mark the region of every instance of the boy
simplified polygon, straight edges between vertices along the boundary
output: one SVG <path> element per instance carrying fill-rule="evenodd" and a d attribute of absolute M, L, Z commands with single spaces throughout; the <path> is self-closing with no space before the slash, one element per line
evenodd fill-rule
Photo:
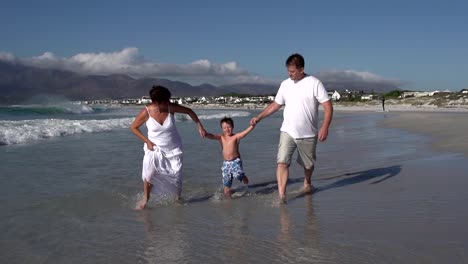
<path fill-rule="evenodd" d="M 248 134 L 254 129 L 254 125 L 250 125 L 247 129 L 237 134 L 233 134 L 234 124 L 232 119 L 228 117 L 224 117 L 220 122 L 221 127 L 224 133 L 215 135 L 210 133 L 206 133 L 206 138 L 214 140 L 219 140 L 222 146 L 223 152 L 223 156 L 224 160 L 222 168 L 222 173 L 224 189 L 224 194 L 227 198 L 231 198 L 231 189 L 233 177 L 245 184 L 248 184 L 249 180 L 245 174 L 243 169 L 242 162 L 239 151 L 239 146 L 240 140 Z"/>

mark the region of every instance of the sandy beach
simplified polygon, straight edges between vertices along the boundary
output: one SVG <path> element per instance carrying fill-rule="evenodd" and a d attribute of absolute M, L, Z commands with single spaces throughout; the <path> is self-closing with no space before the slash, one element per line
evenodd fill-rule
<path fill-rule="evenodd" d="M 319 160 L 312 180 L 318 190 L 312 195 L 302 194 L 303 170 L 294 162 L 291 166 L 287 206 L 278 206 L 275 171 L 278 134 L 282 121 L 281 111 L 265 119 L 241 143 L 242 159 L 251 181 L 248 187 L 235 182 L 236 195 L 232 201 L 221 199 L 220 165 L 222 161 L 219 143 L 200 138 L 193 123 L 184 119 L 178 120 L 178 128 L 185 143 L 183 204 L 174 204 L 154 195 L 147 211 L 140 212 L 133 209 L 142 194 L 141 181 L 142 143 L 127 129 L 142 106 L 115 108 L 82 114 L 57 114 L 55 110 L 34 120 L 22 113 L 11 117 L 22 120 L 2 121 L 11 133 L 5 135 L 18 143 L 0 146 L 0 160 L 9 161 L 0 164 L 2 173 L 0 202 L 4 207 L 0 221 L 0 263 L 293 263 L 467 263 L 468 234 L 465 227 L 468 217 L 468 209 L 463 205 L 468 198 L 465 188 L 467 184 L 466 129 L 467 112 L 446 109 L 406 111 L 394 105 L 385 113 L 376 106 L 346 106 L 335 104 L 335 115 L 327 141 L 319 143 L 317 148 Z M 249 122 L 263 107 L 253 108 L 209 106 L 195 109 L 208 131 L 219 132 L 219 118 L 232 115 L 239 130 L 247 126 Z M 15 128 L 29 126 L 27 131 Z"/>
<path fill-rule="evenodd" d="M 444 151 L 448 151 L 462 153 L 468 157 L 468 133 L 465 132 L 468 131 L 468 112 L 458 113 L 450 113 L 446 112 L 442 113 L 438 112 L 427 112 L 423 113 L 407 112 L 400 112 L 392 118 L 384 120 L 384 126 L 404 129 L 413 132 L 420 133 L 431 136 L 433 141 L 432 144 L 434 148 Z"/>

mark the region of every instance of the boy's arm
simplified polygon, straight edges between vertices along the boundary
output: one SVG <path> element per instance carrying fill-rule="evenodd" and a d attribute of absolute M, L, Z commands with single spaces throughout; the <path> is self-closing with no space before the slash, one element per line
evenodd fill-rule
<path fill-rule="evenodd" d="M 250 125 L 248 128 L 241 132 L 236 134 L 237 138 L 241 139 L 248 135 L 248 134 L 254 129 L 255 125 Z"/>
<path fill-rule="evenodd" d="M 214 140 L 221 140 L 221 135 L 209 133 L 206 133 L 206 138 Z"/>

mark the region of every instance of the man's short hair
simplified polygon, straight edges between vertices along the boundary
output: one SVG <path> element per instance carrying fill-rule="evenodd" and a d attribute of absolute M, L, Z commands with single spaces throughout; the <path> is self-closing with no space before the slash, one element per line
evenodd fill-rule
<path fill-rule="evenodd" d="M 291 65 L 297 66 L 296 67 L 297 69 L 304 68 L 305 64 L 305 60 L 304 60 L 303 56 L 297 53 L 295 53 L 288 57 L 285 64 L 286 66 L 287 67 Z"/>

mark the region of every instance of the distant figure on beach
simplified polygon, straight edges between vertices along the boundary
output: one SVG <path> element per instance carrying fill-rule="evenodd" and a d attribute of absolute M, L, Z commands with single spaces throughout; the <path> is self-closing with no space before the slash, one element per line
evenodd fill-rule
<path fill-rule="evenodd" d="M 311 178 L 316 161 L 316 149 L 317 139 L 324 142 L 328 136 L 328 130 L 332 120 L 333 112 L 333 108 L 326 90 L 320 80 L 305 73 L 304 68 L 305 63 L 304 59 L 301 55 L 296 53 L 291 55 L 286 61 L 289 78 L 282 82 L 277 93 L 274 101 L 269 105 L 257 116 L 251 119 L 251 124 L 254 125 L 277 111 L 284 105 L 283 120 L 278 147 L 277 162 L 277 178 L 280 203 L 286 203 L 286 187 L 289 176 L 289 168 L 292 156 L 296 149 L 298 150 L 298 157 L 297 161 L 304 169 L 305 178 L 304 181 L 304 192 L 311 192 L 315 190 L 311 182 Z M 324 109 L 324 118 L 320 130 L 318 130 L 318 122 L 319 120 L 318 109 L 320 103 Z"/>
<path fill-rule="evenodd" d="M 239 150 L 239 146 L 240 140 L 250 133 L 254 128 L 254 124 L 249 126 L 248 128 L 241 132 L 236 134 L 233 132 L 234 126 L 234 121 L 228 117 L 224 117 L 220 122 L 223 134 L 215 134 L 207 133 L 206 138 L 214 140 L 219 140 L 222 146 L 223 158 L 224 159 L 222 167 L 222 177 L 225 197 L 230 198 L 232 194 L 231 189 L 233 178 L 237 179 L 245 184 L 249 183 L 249 178 L 245 175 Z"/>
<path fill-rule="evenodd" d="M 145 154 L 143 159 L 142 176 L 144 187 L 144 196 L 137 206 L 138 209 L 144 209 L 148 203 L 153 186 L 157 185 L 158 189 L 165 188 L 165 190 L 175 194 L 177 199 L 180 199 L 182 187 L 182 157 L 183 151 L 181 138 L 176 128 L 174 113 L 181 113 L 189 115 L 194 122 L 198 125 L 198 130 L 201 136 L 205 137 L 206 131 L 196 114 L 189 108 L 176 104 L 170 102 L 171 94 L 169 90 L 162 86 L 153 86 L 149 93 L 152 103 L 146 106 L 140 112 L 131 126 L 132 132 L 144 142 L 144 150 Z M 148 135 L 147 137 L 138 129 L 145 123 L 148 130 Z"/>
<path fill-rule="evenodd" d="M 385 113 L 385 98 L 383 95 L 381 99 L 382 104 L 382 108 Z"/>

